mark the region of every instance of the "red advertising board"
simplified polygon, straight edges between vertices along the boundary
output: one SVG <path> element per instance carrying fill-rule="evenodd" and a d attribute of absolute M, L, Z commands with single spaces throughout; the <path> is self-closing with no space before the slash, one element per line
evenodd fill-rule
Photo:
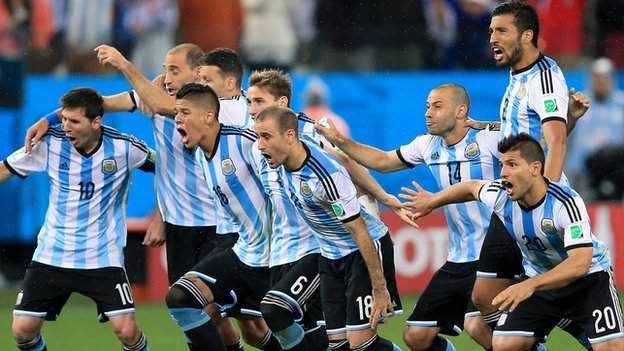
<path fill-rule="evenodd" d="M 395 245 L 395 262 L 399 291 L 404 294 L 421 292 L 427 284 L 434 272 L 445 262 L 447 254 L 448 229 L 442 211 L 437 211 L 419 221 L 419 229 L 408 226 L 390 211 L 383 211 L 382 218 L 390 229 Z M 588 207 L 594 233 L 611 248 L 611 255 L 618 287 L 624 288 L 624 232 L 624 205 L 604 204 L 593 204 Z M 148 283 L 143 288 L 148 299 L 163 299 L 167 289 L 166 260 L 164 247 L 152 249 L 148 249 L 147 275 Z"/>
<path fill-rule="evenodd" d="M 386 211 L 382 213 L 382 218 L 390 229 L 395 246 L 395 262 L 398 286 L 401 293 L 414 293 L 422 291 L 435 271 L 445 262 L 447 254 L 448 230 L 442 211 L 437 211 L 419 221 L 420 228 L 414 228 L 404 223 L 392 212 Z M 593 230 L 597 237 L 609 245 L 616 278 L 616 283 L 620 288 L 624 288 L 624 239 L 624 206 L 619 204 L 591 204 L 588 208 Z"/>

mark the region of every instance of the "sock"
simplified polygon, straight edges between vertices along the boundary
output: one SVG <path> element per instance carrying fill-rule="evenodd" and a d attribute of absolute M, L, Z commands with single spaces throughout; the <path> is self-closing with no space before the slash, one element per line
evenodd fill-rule
<path fill-rule="evenodd" d="M 292 323 L 290 326 L 282 330 L 275 332 L 273 332 L 273 336 L 277 339 L 281 346 L 282 350 L 289 350 L 300 344 L 303 340 L 305 335 L 303 328 L 297 323 Z"/>
<path fill-rule="evenodd" d="M 149 347 L 148 349 L 146 338 L 142 332 L 141 335 L 137 342 L 132 345 L 123 345 L 123 350 L 126 351 L 149 351 Z"/>
<path fill-rule="evenodd" d="M 327 351 L 329 350 L 328 339 L 325 327 L 317 327 L 312 329 L 305 332 L 305 336 L 303 342 L 305 345 L 305 350 L 315 351 L 318 350 Z"/>
<path fill-rule="evenodd" d="M 349 351 L 350 347 L 348 341 L 345 339 L 341 340 L 335 340 L 329 341 L 329 349 L 332 351 Z"/>
<path fill-rule="evenodd" d="M 495 328 L 502 313 L 502 311 L 497 310 L 493 312 L 482 316 L 487 325 L 489 326 L 492 331 L 496 329 Z"/>
<path fill-rule="evenodd" d="M 42 336 L 40 334 L 32 340 L 27 342 L 22 343 L 18 343 L 17 346 L 18 349 L 24 351 L 47 351 L 47 348 L 44 340 Z"/>
<path fill-rule="evenodd" d="M 273 333 L 269 330 L 265 335 L 263 339 L 256 345 L 255 344 L 256 347 L 265 351 L 282 351 L 282 349 L 278 340 L 274 337 Z"/>

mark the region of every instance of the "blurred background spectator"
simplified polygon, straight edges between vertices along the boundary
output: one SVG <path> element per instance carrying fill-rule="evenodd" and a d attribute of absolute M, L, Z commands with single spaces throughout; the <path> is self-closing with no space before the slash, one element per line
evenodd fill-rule
<path fill-rule="evenodd" d="M 289 72 L 295 61 L 297 49 L 297 38 L 292 18 L 295 0 L 242 0 L 244 18 L 242 35 L 240 45 L 240 51 L 244 62 L 251 71 L 275 68 L 285 72 Z"/>
<path fill-rule="evenodd" d="M 309 117 L 315 120 L 318 120 L 325 117 L 332 121 L 338 131 L 346 136 L 350 136 L 349 128 L 344 119 L 332 111 L 328 104 L 329 96 L 329 87 L 318 77 L 312 77 L 305 89 L 304 94 L 304 113 Z"/>
<path fill-rule="evenodd" d="M 180 32 L 179 43 L 185 42 L 197 44 L 205 51 L 209 51 L 216 48 L 223 47 L 238 50 L 240 36 L 243 24 L 243 16 L 241 0 L 179 0 L 179 14 Z"/>
<path fill-rule="evenodd" d="M 576 188 L 588 199 L 604 200 L 613 199 L 622 199 L 622 192 L 614 193 L 616 184 L 620 189 L 624 185 L 622 181 L 608 181 L 615 176 L 616 168 L 623 172 L 624 158 L 624 91 L 617 88 L 617 83 L 615 79 L 615 68 L 612 60 L 603 57 L 596 60 L 592 63 L 590 73 L 590 90 L 585 92 L 591 100 L 591 106 L 587 113 L 577 124 L 569 139 L 565 170 Z"/>

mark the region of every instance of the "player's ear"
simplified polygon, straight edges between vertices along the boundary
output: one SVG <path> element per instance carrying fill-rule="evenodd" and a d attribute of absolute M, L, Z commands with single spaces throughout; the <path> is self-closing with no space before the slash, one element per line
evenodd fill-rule
<path fill-rule="evenodd" d="M 230 75 L 225 80 L 225 84 L 227 89 L 230 90 L 234 90 L 236 87 L 237 86 L 235 77 Z"/>
<path fill-rule="evenodd" d="M 534 34 L 533 30 L 527 29 L 522 34 L 522 42 L 525 44 L 531 43 L 533 39 Z"/>
<path fill-rule="evenodd" d="M 279 107 L 288 107 L 289 101 L 289 100 L 286 96 L 282 96 L 278 99 L 277 103 Z"/>
<path fill-rule="evenodd" d="M 99 129 L 102 125 L 102 117 L 100 116 L 96 116 L 91 122 L 91 127 L 92 125 L 93 129 Z"/>

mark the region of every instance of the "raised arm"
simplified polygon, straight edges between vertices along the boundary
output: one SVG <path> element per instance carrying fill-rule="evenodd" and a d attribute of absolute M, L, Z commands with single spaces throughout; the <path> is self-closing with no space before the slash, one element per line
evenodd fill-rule
<path fill-rule="evenodd" d="M 565 160 L 566 150 L 567 134 L 566 123 L 562 120 L 557 119 L 544 122 L 542 128 L 548 152 L 546 156 L 545 163 L 544 175 L 551 180 L 555 182 L 559 182 L 562 174 Z"/>
<path fill-rule="evenodd" d="M 359 217 L 346 223 L 345 226 L 350 233 L 357 245 L 366 265 L 372 285 L 373 304 L 370 317 L 371 328 L 375 328 L 379 320 L 384 318 L 387 314 L 393 312 L 393 305 L 387 287 L 385 278 L 381 266 L 380 260 L 372 238 L 368 231 L 362 217 Z"/>
<path fill-rule="evenodd" d="M 156 86 L 149 80 L 128 60 L 115 48 L 107 45 L 101 45 L 95 48 L 100 63 L 109 64 L 121 72 L 126 78 L 131 85 L 137 92 L 143 101 L 156 113 L 171 117 L 175 116 L 174 105 L 175 107 L 175 98 L 166 94 L 160 87 Z"/>
<path fill-rule="evenodd" d="M 0 163 L 0 183 L 4 182 L 13 176 L 13 172 L 12 174 L 10 171 L 3 160 Z"/>
<path fill-rule="evenodd" d="M 370 146 L 362 144 L 340 134 L 330 120 L 326 120 L 326 123 L 316 122 L 315 126 L 316 130 L 323 135 L 332 143 L 339 147 L 344 153 L 357 162 L 368 168 L 374 169 L 381 172 L 390 172 L 406 168 L 406 164 L 402 162 L 394 151 L 386 152 Z"/>

